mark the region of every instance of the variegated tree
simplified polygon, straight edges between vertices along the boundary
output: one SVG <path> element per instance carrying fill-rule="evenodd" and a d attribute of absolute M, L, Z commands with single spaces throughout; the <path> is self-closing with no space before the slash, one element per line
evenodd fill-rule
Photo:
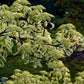
<path fill-rule="evenodd" d="M 54 24 L 50 22 L 51 20 L 54 16 L 48 13 L 43 11 L 46 8 L 41 5 L 31 6 L 31 4 L 26 0 L 17 0 L 9 7 L 6 5 L 5 4 L 0 6 L 0 67 L 4 67 L 4 63 L 6 63 L 7 58 L 11 56 L 11 57 L 15 57 L 19 56 L 24 63 L 25 64 L 32 63 L 32 66 L 34 66 L 34 68 L 39 67 L 37 66 L 42 67 L 42 61 L 52 70 L 48 72 L 44 71 L 41 71 L 42 76 L 38 75 L 35 75 L 31 74 L 27 71 L 21 72 L 20 70 L 16 70 L 14 75 L 10 76 L 13 78 L 13 81 L 7 81 L 6 84 L 30 84 L 35 82 L 35 84 L 41 84 L 45 83 L 59 84 L 61 83 L 66 84 L 72 84 L 70 78 L 69 70 L 68 69 L 63 63 L 60 59 L 61 58 L 69 55 L 72 53 L 69 51 L 73 51 L 72 52 L 76 49 L 76 45 L 75 44 L 81 44 L 83 47 L 84 43 L 83 44 L 84 40 L 82 35 L 74 30 L 75 29 L 73 25 L 71 24 L 65 24 L 61 26 L 58 28 L 59 30 L 56 34 L 56 39 L 52 39 L 50 36 L 50 34 L 46 28 L 47 28 L 48 24 L 51 24 L 51 28 L 55 27 L 54 26 Z M 76 39 L 77 43 L 75 41 L 74 43 L 75 37 L 75 36 L 77 37 Z M 71 48 L 69 47 L 74 46 L 75 47 Z M 70 49 L 68 50 L 67 50 L 68 48 Z M 30 81 L 28 80 L 31 79 Z M 26 79 L 25 77 L 26 75 Z M 22 73 L 19 73 L 20 72 Z"/>

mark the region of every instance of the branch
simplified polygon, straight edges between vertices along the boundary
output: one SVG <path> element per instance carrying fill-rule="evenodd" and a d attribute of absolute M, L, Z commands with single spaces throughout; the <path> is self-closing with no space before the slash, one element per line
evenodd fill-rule
<path fill-rule="evenodd" d="M 76 46 L 76 50 L 75 48 L 74 52 L 81 52 L 77 50 L 79 49 L 77 48 L 84 48 L 84 47 L 83 47 L 80 45 L 74 45 L 69 48 L 72 49 Z"/>
<path fill-rule="evenodd" d="M 0 20 L 4 19 L 5 20 L 0 14 L 1 19 Z"/>
<path fill-rule="evenodd" d="M 43 34 L 43 38 L 45 34 L 45 31 L 46 27 L 44 27 Z"/>
<path fill-rule="evenodd" d="M 21 37 L 20 36 L 20 32 L 18 32 L 20 41 L 21 45 L 23 44 L 23 40 L 20 39 Z"/>
<path fill-rule="evenodd" d="M 42 59 L 44 58 L 34 56 L 32 53 L 32 56 L 29 52 L 30 57 L 33 57 L 38 59 Z M 21 56 L 21 54 L 19 52 L 17 55 L 13 55 L 13 56 L 14 57 Z M 7 56 L 10 57 L 12 56 L 12 55 Z"/>
<path fill-rule="evenodd" d="M 29 56 L 34 57 L 38 59 L 42 59 L 44 58 L 37 57 L 33 55 L 31 55 Z"/>
<path fill-rule="evenodd" d="M 6 29 L 0 33 L 1 36 L 2 34 L 7 33 Z"/>
<path fill-rule="evenodd" d="M 24 41 L 27 39 L 29 39 L 27 38 L 21 38 L 17 37 L 21 40 Z M 16 37 L 14 36 L 8 36 L 11 38 L 16 39 Z M 28 38 L 30 39 L 31 40 L 35 40 L 33 38 Z M 1 34 L 0 34 L 0 36 L 6 36 Z M 6 33 L 6 32 L 5 31 L 5 33 Z"/>
<path fill-rule="evenodd" d="M 50 44 L 45 44 L 43 45 L 48 45 L 56 47 L 58 47 L 63 44 L 56 44 L 58 45 Z"/>
<path fill-rule="evenodd" d="M 30 57 L 33 57 L 38 59 L 42 59 L 44 58 L 34 56 L 33 52 L 31 55 L 29 52 Z"/>
<path fill-rule="evenodd" d="M 15 55 L 13 55 L 11 54 L 7 56 L 8 58 L 11 57 L 17 57 L 22 55 L 19 53 Z"/>

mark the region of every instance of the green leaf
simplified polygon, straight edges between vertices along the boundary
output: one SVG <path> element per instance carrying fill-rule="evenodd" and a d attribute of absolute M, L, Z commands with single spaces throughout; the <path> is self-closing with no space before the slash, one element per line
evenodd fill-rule
<path fill-rule="evenodd" d="M 3 67 L 4 66 L 4 62 L 0 59 L 0 67 Z"/>
<path fill-rule="evenodd" d="M 64 54 L 68 56 L 72 55 L 71 54 L 70 51 L 69 51 L 64 48 L 63 47 Z"/>
<path fill-rule="evenodd" d="M 42 65 L 39 61 L 38 66 L 41 67 L 42 67 Z"/>
<path fill-rule="evenodd" d="M 6 47 L 11 54 L 12 52 L 12 48 L 10 46 L 6 46 Z"/>
<path fill-rule="evenodd" d="M 24 54 L 21 54 L 21 59 L 24 60 L 25 59 Z"/>
<path fill-rule="evenodd" d="M 33 65 L 34 68 L 37 68 L 37 64 L 35 62 Z"/>
<path fill-rule="evenodd" d="M 2 59 L 5 63 L 6 61 L 6 60 L 5 56 L 1 56 Z"/>
<path fill-rule="evenodd" d="M 79 49 L 78 47 L 78 51 L 83 51 L 84 49 L 84 48 L 80 47 Z"/>
<path fill-rule="evenodd" d="M 72 48 L 73 52 L 76 48 L 76 46 L 73 46 Z"/>
<path fill-rule="evenodd" d="M 7 51 L 6 50 L 3 52 L 3 55 L 6 59 L 7 57 Z"/>

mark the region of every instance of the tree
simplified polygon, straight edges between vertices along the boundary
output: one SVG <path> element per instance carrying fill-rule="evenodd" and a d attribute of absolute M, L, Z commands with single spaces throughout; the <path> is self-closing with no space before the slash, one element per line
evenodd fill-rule
<path fill-rule="evenodd" d="M 29 73 L 29 71 L 21 71 L 16 69 L 14 74 L 11 77 L 14 79 L 11 81 L 7 81 L 6 84 L 11 84 L 15 83 L 21 84 L 21 83 L 25 84 L 33 82 L 34 84 L 34 80 L 37 83 L 56 83 L 54 84 L 58 83 L 58 84 L 62 83 L 67 84 L 71 83 L 69 70 L 63 63 L 60 59 L 66 56 L 70 56 L 71 53 L 73 53 L 77 46 L 78 45 L 84 46 L 84 42 L 83 37 L 80 33 L 76 31 L 74 25 L 70 24 L 71 23 L 62 25 L 58 28 L 59 30 L 56 34 L 55 39 L 50 38 L 50 34 L 46 28 L 47 28 L 48 24 L 54 25 L 55 24 L 51 23 L 51 18 L 55 17 L 49 13 L 42 11 L 46 8 L 41 5 L 31 6 L 29 2 L 26 0 L 18 0 L 14 2 L 10 7 L 1 5 L 0 18 L 0 67 L 4 68 L 4 64 L 7 60 L 7 58 L 11 56 L 12 58 L 15 57 L 21 57 L 21 59 L 24 63 L 25 64 L 32 63 L 33 68 L 42 67 L 42 62 L 47 65 L 50 70 L 49 72 L 45 71 L 41 71 L 41 76 L 39 75 L 34 75 Z M 76 41 L 73 40 L 73 38 L 74 40 L 76 35 Z M 31 81 L 30 82 L 27 80 L 31 79 Z M 70 47 L 73 46 L 73 48 Z M 71 51 L 73 52 L 70 52 Z"/>
<path fill-rule="evenodd" d="M 84 26 L 83 25 L 84 19 L 83 21 L 84 15 L 83 16 L 84 12 L 84 9 L 83 11 L 84 7 L 84 0 L 66 0 L 68 1 L 64 0 L 39 0 L 41 1 L 35 0 L 28 0 L 31 1 L 32 4 L 41 4 L 47 8 L 47 11 L 55 16 L 54 20 L 51 21 L 55 24 L 56 27 L 54 28 L 57 28 L 61 25 L 63 24 L 70 23 L 74 24 L 76 27 L 77 31 L 82 32 L 80 33 L 84 34 L 83 31 Z M 53 33 L 57 31 L 53 30 L 52 32 L 50 31 L 52 33 L 53 39 L 54 37 Z"/>

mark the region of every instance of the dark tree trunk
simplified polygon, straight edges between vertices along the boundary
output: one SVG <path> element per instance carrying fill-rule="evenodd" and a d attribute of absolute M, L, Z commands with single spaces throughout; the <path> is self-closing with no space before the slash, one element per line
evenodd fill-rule
<path fill-rule="evenodd" d="M 44 26 L 43 37 L 45 34 L 45 30 L 46 28 Z"/>

